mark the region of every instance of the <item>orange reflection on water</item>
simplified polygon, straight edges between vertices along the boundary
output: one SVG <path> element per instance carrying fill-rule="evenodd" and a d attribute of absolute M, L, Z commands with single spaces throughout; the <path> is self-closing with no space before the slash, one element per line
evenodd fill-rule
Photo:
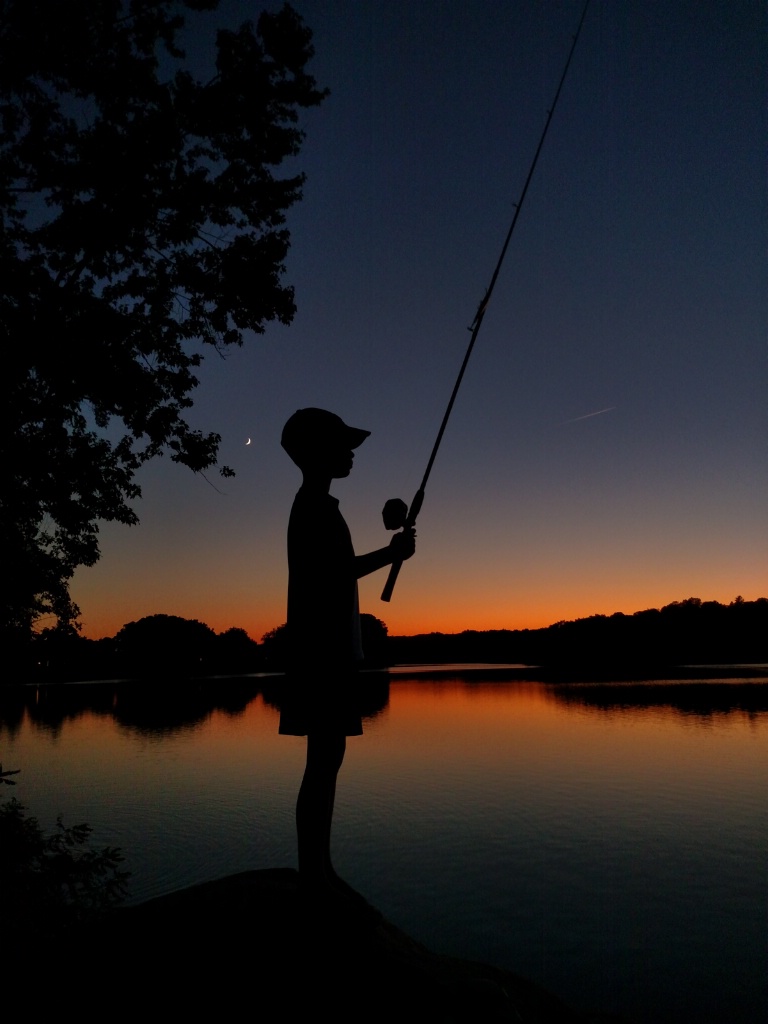
<path fill-rule="evenodd" d="M 377 749 L 369 755 L 380 759 L 381 770 L 386 770 L 386 735 L 394 746 L 389 748 L 413 783 L 460 771 L 463 776 L 471 775 L 481 785 L 507 780 L 523 780 L 534 789 L 546 790 L 549 785 L 562 787 L 564 776 L 576 790 L 642 791 L 649 787 L 663 789 L 685 771 L 692 799 L 699 790 L 699 779 L 710 778 L 712 769 L 722 765 L 723 779 L 718 799 L 727 800 L 729 767 L 737 757 L 745 766 L 739 785 L 759 790 L 768 774 L 768 717 L 762 716 L 745 729 L 744 715 L 734 714 L 713 721 L 703 716 L 685 715 L 665 707 L 636 707 L 598 708 L 579 703 L 577 689 L 560 689 L 533 681 L 497 684 L 441 680 L 437 682 L 392 682 L 390 706 L 380 726 L 370 730 Z"/>

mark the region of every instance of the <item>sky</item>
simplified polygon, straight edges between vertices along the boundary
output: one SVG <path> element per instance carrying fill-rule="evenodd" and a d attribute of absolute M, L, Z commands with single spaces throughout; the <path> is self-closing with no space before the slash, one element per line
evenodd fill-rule
<path fill-rule="evenodd" d="M 768 596 L 766 153 L 767 13 L 763 0 L 592 0 L 573 63 L 428 484 L 414 558 L 404 565 L 390 604 L 380 601 L 385 571 L 360 581 L 361 609 L 383 619 L 392 634 L 544 626 L 563 619 L 656 607 L 692 596 L 724 602 Z M 529 169 L 581 11 L 581 0 L 381 0 L 295 0 L 294 5 L 313 32 L 316 53 L 309 69 L 331 95 L 302 118 L 307 137 L 296 166 L 308 175 L 303 199 L 288 216 L 292 242 L 285 270 L 299 309 L 290 327 L 275 325 L 224 359 L 208 354 L 189 421 L 222 434 L 221 459 L 238 473 L 234 479 L 195 475 L 163 458 L 140 471 L 139 527 L 102 524 L 100 563 L 77 571 L 72 590 L 87 637 L 111 636 L 124 623 L 156 612 L 200 619 L 218 630 L 239 625 L 256 638 L 285 621 L 287 517 L 301 475 L 278 445 L 283 423 L 296 408 L 321 406 L 370 431 L 349 478 L 333 483 L 358 553 L 389 543 L 379 512 L 389 497 L 411 499 L 420 482 L 469 339 L 468 329 L 491 276 Z M 215 26 L 256 18 L 262 5 L 225 0 L 218 15 L 204 15 L 190 48 L 201 63 L 212 50 Z"/>

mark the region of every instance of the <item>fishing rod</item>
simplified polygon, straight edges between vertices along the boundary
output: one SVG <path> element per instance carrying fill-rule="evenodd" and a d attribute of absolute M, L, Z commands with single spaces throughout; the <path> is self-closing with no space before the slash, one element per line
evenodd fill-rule
<path fill-rule="evenodd" d="M 397 499 L 387 502 L 384 512 L 385 525 L 388 529 L 413 528 L 423 503 L 427 483 L 450 415 L 481 326 L 524 201 L 560 95 L 586 15 L 590 0 L 586 0 L 551 106 L 519 199 L 514 206 L 514 214 L 491 279 L 470 327 L 471 337 L 420 485 L 406 513 L 398 515 L 397 506 L 405 510 L 405 505 Z M 381 595 L 381 601 L 389 602 L 402 565 L 402 560 L 397 560 L 392 563 L 387 580 Z"/>

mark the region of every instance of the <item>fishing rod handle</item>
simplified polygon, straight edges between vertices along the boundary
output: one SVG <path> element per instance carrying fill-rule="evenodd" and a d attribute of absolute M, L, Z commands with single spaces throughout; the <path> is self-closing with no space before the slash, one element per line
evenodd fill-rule
<path fill-rule="evenodd" d="M 381 595 L 381 601 L 388 602 L 391 600 L 392 594 L 401 568 L 403 563 L 403 559 L 398 559 L 392 562 L 389 574 Z M 404 531 L 413 527 L 422 505 L 424 498 L 424 492 L 423 488 L 419 488 L 412 501 L 403 529 Z"/>
<path fill-rule="evenodd" d="M 390 602 L 396 581 L 403 563 L 401 559 L 391 563 L 390 571 L 381 595 L 382 602 Z"/>

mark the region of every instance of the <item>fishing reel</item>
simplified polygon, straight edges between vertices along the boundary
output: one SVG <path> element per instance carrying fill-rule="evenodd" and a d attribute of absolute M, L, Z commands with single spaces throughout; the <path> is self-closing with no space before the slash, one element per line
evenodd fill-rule
<path fill-rule="evenodd" d="M 398 530 L 405 526 L 408 512 L 408 507 L 402 499 L 390 499 L 386 502 L 382 512 L 382 516 L 386 530 Z"/>

